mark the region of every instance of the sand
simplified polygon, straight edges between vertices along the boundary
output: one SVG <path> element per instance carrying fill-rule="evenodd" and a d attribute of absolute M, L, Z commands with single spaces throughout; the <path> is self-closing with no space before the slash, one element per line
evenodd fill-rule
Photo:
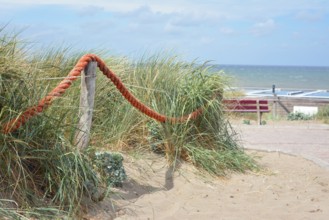
<path fill-rule="evenodd" d="M 225 178 L 214 177 L 204 173 L 187 163 L 181 163 L 173 174 L 168 167 L 164 158 L 158 155 L 145 152 L 143 156 L 125 156 L 125 168 L 129 177 L 122 187 L 115 189 L 112 195 L 101 202 L 92 206 L 84 219 L 212 219 L 324 219 L 329 219 L 329 169 L 326 165 L 326 157 L 320 159 L 316 157 L 319 153 L 307 159 L 303 155 L 303 151 L 294 150 L 294 145 L 290 143 L 289 132 L 284 135 L 287 137 L 278 139 L 278 133 L 285 129 L 290 130 L 298 129 L 306 132 L 302 139 L 307 137 L 306 145 L 313 149 L 322 148 L 320 152 L 329 153 L 329 148 L 326 144 L 329 138 L 329 128 L 320 124 L 270 124 L 265 127 L 253 125 L 248 127 L 236 123 L 236 128 L 241 134 L 241 141 L 250 148 L 254 146 L 255 150 L 245 149 L 247 153 L 256 156 L 258 162 L 263 168 L 261 172 L 233 173 Z M 268 141 L 273 148 L 264 147 Z M 296 140 L 297 145 L 302 145 L 303 141 Z M 312 140 L 311 134 L 316 135 L 316 139 Z M 277 149 L 278 146 L 283 147 L 281 151 Z M 313 133 L 309 129 L 319 131 Z M 280 152 L 287 150 L 289 154 Z M 263 134 L 261 139 L 258 134 Z M 265 139 L 264 135 L 270 137 Z M 273 143 L 278 143 L 275 147 Z"/>

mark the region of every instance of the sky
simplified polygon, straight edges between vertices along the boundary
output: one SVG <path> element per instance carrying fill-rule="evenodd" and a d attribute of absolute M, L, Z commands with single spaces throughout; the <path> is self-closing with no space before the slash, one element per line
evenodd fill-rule
<path fill-rule="evenodd" d="M 201 62 L 209 61 L 213 64 L 271 65 L 329 66 L 329 0 L 160 0 L 38 0 L 0 0 L 0 26 L 8 25 L 6 30 L 13 30 L 20 33 L 20 37 L 37 45 L 53 47 L 60 45 L 68 46 L 74 49 L 87 51 L 104 50 L 109 54 L 137 58 L 146 54 L 165 53 L 174 54 L 187 61 L 196 60 Z"/>

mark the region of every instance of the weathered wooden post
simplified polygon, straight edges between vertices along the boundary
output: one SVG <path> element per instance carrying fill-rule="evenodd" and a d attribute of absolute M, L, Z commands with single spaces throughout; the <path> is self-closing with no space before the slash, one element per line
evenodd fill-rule
<path fill-rule="evenodd" d="M 273 101 L 272 109 L 273 119 L 277 119 L 277 105 L 278 99 L 275 88 L 275 85 L 272 85 Z"/>
<path fill-rule="evenodd" d="M 80 98 L 79 117 L 80 117 L 78 125 L 78 130 L 75 136 L 75 143 L 80 151 L 88 147 L 90 131 L 92 119 L 94 104 L 95 87 L 97 62 L 90 62 L 83 71 L 81 75 L 81 93 Z"/>
<path fill-rule="evenodd" d="M 256 105 L 257 109 L 257 117 L 258 125 L 262 125 L 261 116 L 262 113 L 260 111 L 260 103 L 258 99 L 257 98 L 256 103 L 257 107 Z"/>

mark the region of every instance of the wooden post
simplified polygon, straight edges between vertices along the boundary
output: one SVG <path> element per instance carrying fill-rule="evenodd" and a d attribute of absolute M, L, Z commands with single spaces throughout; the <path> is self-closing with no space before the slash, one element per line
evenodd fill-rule
<path fill-rule="evenodd" d="M 273 98 L 273 102 L 272 109 L 273 119 L 277 119 L 277 108 L 278 98 L 276 94 L 274 94 Z"/>
<path fill-rule="evenodd" d="M 259 100 L 256 101 L 257 107 L 257 113 L 258 121 L 258 125 L 261 125 L 262 124 L 261 119 L 260 105 Z"/>
<path fill-rule="evenodd" d="M 81 91 L 80 100 L 79 117 L 80 117 L 78 125 L 78 130 L 75 136 L 75 143 L 80 151 L 88 146 L 89 141 L 89 137 L 92 119 L 94 103 L 96 72 L 97 62 L 90 62 L 83 71 L 81 75 Z"/>

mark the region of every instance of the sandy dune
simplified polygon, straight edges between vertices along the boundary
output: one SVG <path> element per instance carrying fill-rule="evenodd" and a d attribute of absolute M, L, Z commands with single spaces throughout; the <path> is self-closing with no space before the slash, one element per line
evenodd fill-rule
<path fill-rule="evenodd" d="M 325 166 L 321 166 L 301 156 L 294 156 L 278 152 L 263 152 L 269 150 L 260 145 L 254 144 L 263 151 L 247 150 L 247 154 L 252 154 L 258 157 L 258 162 L 264 167 L 261 172 L 241 174 L 235 173 L 226 178 L 212 177 L 199 171 L 189 164 L 183 163 L 173 174 L 162 157 L 154 154 L 147 154 L 141 159 L 130 157 L 125 157 L 125 166 L 129 179 L 121 189 L 116 189 L 112 196 L 92 207 L 86 219 L 204 219 L 312 219 L 325 220 L 329 219 L 329 169 Z M 266 129 L 273 131 L 282 129 L 275 129 L 268 124 L 268 128 L 256 126 L 247 128 L 248 131 L 262 129 L 263 134 Z M 249 146 L 250 142 L 255 139 L 243 137 L 244 129 L 239 127 L 242 131 L 242 141 Z M 328 139 L 329 130 L 325 126 L 322 130 L 326 136 L 321 135 L 320 138 Z M 323 147 L 322 151 L 329 152 L 329 146 Z M 285 146 L 284 140 L 280 139 L 280 146 Z M 257 132 L 250 132 L 253 136 L 257 139 Z M 312 132 L 307 131 L 309 139 Z M 278 138 L 273 134 L 269 133 L 274 138 Z M 306 144 L 312 143 L 311 138 Z M 303 143 L 296 140 L 299 145 Z M 321 142 L 318 138 L 315 142 Z M 314 129 L 318 129 L 316 124 Z M 313 134 L 318 135 L 318 131 Z M 297 126 L 306 126 L 302 124 Z"/>

